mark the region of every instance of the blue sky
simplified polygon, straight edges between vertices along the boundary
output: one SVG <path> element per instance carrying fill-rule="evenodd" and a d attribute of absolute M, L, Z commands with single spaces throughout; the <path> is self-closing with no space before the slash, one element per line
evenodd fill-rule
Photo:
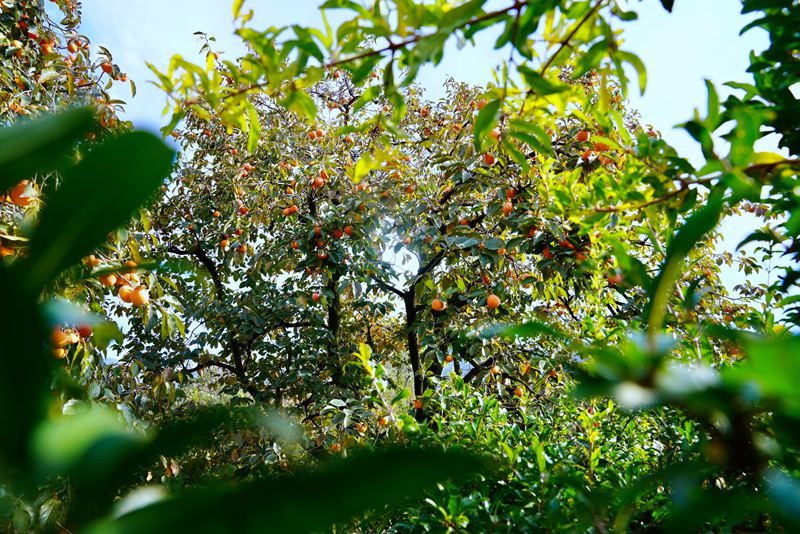
<path fill-rule="evenodd" d="M 741 3 L 737 0 L 676 0 L 673 14 L 666 13 L 657 0 L 628 1 L 640 14 L 639 20 L 624 25 L 624 49 L 633 51 L 641 57 L 648 69 L 648 88 L 643 96 L 632 88 L 630 96 L 631 106 L 639 110 L 644 122 L 653 125 L 681 153 L 696 162 L 700 160 L 700 149 L 683 131 L 672 127 L 691 117 L 695 108 L 704 110 L 706 100 L 705 77 L 716 84 L 723 98 L 727 90 L 720 85 L 728 80 L 751 81 L 746 72 L 750 50 L 760 51 L 768 45 L 767 35 L 759 28 L 739 37 L 739 30 L 755 17 L 740 15 Z M 128 101 L 127 115 L 138 127 L 155 130 L 162 124 L 163 95 L 147 81 L 153 78 L 143 62 L 148 61 L 161 68 L 166 66 L 172 54 L 178 53 L 191 60 L 202 61 L 197 53 L 199 43 L 193 32 L 204 31 L 216 37 L 220 49 L 233 58 L 243 50 L 233 33 L 234 28 L 229 0 L 171 0 L 164 2 L 149 0 L 84 0 L 84 32 L 97 44 L 107 46 L 115 56 L 115 62 L 137 82 L 138 95 L 131 101 L 129 90 L 121 84 L 116 96 Z M 418 80 L 433 99 L 442 95 L 442 83 L 449 74 L 462 81 L 483 85 L 490 80 L 491 69 L 508 55 L 494 51 L 492 45 L 496 32 L 492 30 L 478 40 L 477 46 L 459 50 L 452 44 L 441 65 L 423 69 Z M 321 26 L 321 18 L 317 8 L 322 0 L 247 0 L 244 7 L 255 9 L 256 16 L 252 25 L 257 28 L 290 24 Z M 724 226 L 725 239 L 722 246 L 729 251 L 758 224 L 751 216 Z M 739 282 L 742 277 L 730 271 L 726 276 L 728 282 Z M 765 140 L 760 149 L 775 150 L 774 140 Z M 489 6 L 506 6 L 505 0 L 490 0 Z M 329 18 L 333 24 L 337 19 L 333 12 Z"/>
<path fill-rule="evenodd" d="M 704 77 L 718 84 L 730 80 L 743 80 L 750 50 L 762 50 L 768 43 L 766 33 L 756 29 L 739 38 L 738 30 L 753 18 L 739 15 L 741 4 L 738 0 L 677 0 L 673 14 L 665 12 L 657 0 L 630 3 L 640 14 L 640 20 L 625 24 L 625 47 L 638 53 L 648 68 L 648 89 L 642 98 L 632 90 L 631 104 L 640 110 L 645 120 L 664 132 L 670 141 L 688 152 L 698 150 L 682 133 L 669 131 L 673 125 L 689 117 L 696 106 L 705 104 Z M 198 41 L 193 32 L 204 31 L 216 37 L 221 48 L 233 57 L 243 49 L 233 33 L 230 2 L 226 0 L 172 0 L 165 2 L 150 0 L 84 0 L 84 30 L 96 44 L 107 46 L 115 55 L 115 60 L 137 82 L 139 94 L 128 106 L 128 115 L 138 126 L 153 129 L 161 124 L 162 95 L 154 87 L 144 84 L 153 77 L 143 64 L 145 60 L 164 68 L 172 54 L 177 53 L 189 59 L 197 59 Z M 490 69 L 508 55 L 494 51 L 491 46 L 496 33 L 491 30 L 479 39 L 478 46 L 457 50 L 453 44 L 441 66 L 424 69 L 419 80 L 434 98 L 440 96 L 442 83 L 448 74 L 462 81 L 481 84 L 490 80 Z M 255 27 L 278 26 L 294 23 L 319 26 L 322 19 L 316 7 L 321 0 L 246 0 L 245 6 L 256 10 Z M 504 0 L 490 0 L 489 5 L 506 5 Z M 123 89 L 118 95 L 124 99 L 130 95 Z"/>

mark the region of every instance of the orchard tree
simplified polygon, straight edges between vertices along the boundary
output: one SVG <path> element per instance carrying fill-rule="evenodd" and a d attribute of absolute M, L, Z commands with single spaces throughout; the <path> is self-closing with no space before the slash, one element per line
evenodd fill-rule
<path fill-rule="evenodd" d="M 114 79 L 121 80 L 126 77 L 113 62 L 109 52 L 103 48 L 100 61 L 91 62 L 89 38 L 77 32 L 81 14 L 71 1 L 57 2 L 64 18 L 58 23 L 36 2 L 7 1 L 0 4 L 0 48 L 2 52 L 2 69 L 0 73 L 0 121 L 7 125 L 22 118 L 79 105 L 91 105 L 97 110 L 98 128 L 88 135 L 93 139 L 103 132 L 120 127 L 118 113 L 121 109 L 120 102 L 112 100 L 105 90 Z M 17 229 L 27 217 L 36 212 L 39 192 L 54 185 L 43 176 L 37 179 L 21 181 L 1 197 L 2 218 L 0 222 L 0 257 L 15 256 L 25 244 Z"/>
<path fill-rule="evenodd" d="M 342 440 L 360 443 L 370 427 L 381 436 L 416 426 L 409 412 L 420 422 L 443 407 L 436 390 L 444 372 L 506 400 L 512 408 L 564 391 L 564 368 L 575 369 L 573 349 L 543 338 L 534 343 L 470 335 L 497 322 L 542 321 L 583 340 L 623 340 L 646 306 L 646 294 L 635 286 L 657 268 L 678 215 L 694 207 L 699 195 L 690 179 L 669 190 L 669 177 L 681 172 L 672 150 L 622 106 L 621 86 L 591 72 L 572 83 L 567 70 L 559 98 L 580 99 L 574 109 L 593 109 L 607 93 L 616 124 L 584 112 L 559 115 L 555 108 L 546 123 L 536 125 L 516 117 L 517 101 L 502 108 L 493 97 L 509 91 L 509 87 L 473 88 L 451 81 L 446 98 L 437 103 L 427 101 L 415 85 L 403 94 L 406 111 L 394 125 L 392 104 L 374 92 L 376 76 L 361 88 L 347 74 L 334 68 L 309 91 L 317 108 L 329 110 L 313 124 L 265 94 L 250 97 L 261 129 L 255 151 L 248 151 L 249 134 L 228 128 L 195 97 L 185 102 L 185 125 L 169 133 L 184 145 L 181 163 L 147 218 L 152 229 L 138 238 L 137 254 L 166 266 L 182 258 L 192 274 L 151 277 L 151 304 L 141 317 L 137 310 L 119 367 L 142 370 L 136 380 L 144 411 L 168 411 L 190 377 L 211 370 L 224 386 L 217 391 L 296 411 L 317 437 L 310 445 L 313 451 L 324 443 L 339 451 Z M 682 295 L 675 295 L 671 328 L 688 336 L 692 351 L 698 341 L 691 322 L 698 312 L 713 319 L 732 306 L 718 280 L 712 238 L 692 256 L 693 266 L 683 274 L 687 283 L 721 293 L 692 312 L 684 309 Z M 352 362 L 352 354 L 364 355 L 362 343 L 390 369 L 388 387 L 397 391 L 387 400 Z M 475 129 L 496 118 L 497 124 L 477 151 Z M 136 309 L 121 298 L 110 300 L 112 313 Z M 256 441 L 254 451 L 267 458 L 272 444 Z M 407 401 L 402 378 L 410 376 L 412 395 Z M 242 456 L 241 445 L 230 450 L 235 465 Z M 640 158 L 621 148 L 635 142 Z"/>
<path fill-rule="evenodd" d="M 275 529 L 317 531 L 364 509 L 371 511 L 336 530 L 453 531 L 790 529 L 797 526 L 797 361 L 797 269 L 779 258 L 797 258 L 798 214 L 795 101 L 797 7 L 764 0 L 744 0 L 743 9 L 766 14 L 752 24 L 770 32 L 771 48 L 751 58 L 755 84 L 731 82 L 734 93 L 723 102 L 710 82 L 706 107 L 682 126 L 702 147 L 704 163 L 693 166 L 625 106 L 630 64 L 643 91 L 647 77 L 639 57 L 623 49 L 620 29 L 637 14 L 610 0 L 513 2 L 488 10 L 483 0 L 450 5 L 377 0 L 369 8 L 343 0 L 323 4 L 352 17 L 336 28 L 253 28 L 241 0 L 232 9 L 247 53 L 227 62 L 205 37 L 203 66 L 175 56 L 157 82 L 170 99 L 171 121 L 163 130 L 183 145 L 180 160 L 158 195 L 125 229 L 106 234 L 118 217 L 85 226 L 92 243 L 66 240 L 59 246 L 15 245 L 0 275 L 3 291 L 21 303 L 19 313 L 3 324 L 7 339 L 34 355 L 45 351 L 36 299 L 58 293 L 115 318 L 126 332 L 112 352 L 79 323 L 61 320 L 49 339 L 50 350 L 82 387 L 60 380 L 50 405 L 68 414 L 91 404 L 115 408 L 42 425 L 42 439 L 32 433 L 42 416 L 49 368 L 40 357 L 22 374 L 16 359 L 3 358 L 4 393 L 22 391 L 25 416 L 16 421 L 4 410 L 2 459 L 21 457 L 16 472 L 29 473 L 28 454 L 41 461 L 41 473 L 69 477 L 59 488 L 58 505 L 73 495 L 75 525 L 109 512 L 112 499 L 146 483 L 159 482 L 175 495 L 105 522 L 115 531 L 261 529 L 267 520 Z M 445 99 L 431 103 L 414 81 L 421 66 L 440 61 L 452 36 L 466 42 L 491 26 L 503 29 L 495 45 L 509 53 L 487 88 L 448 82 Z M 399 511 L 381 507 L 455 472 L 458 456 L 379 456 L 297 478 L 276 474 L 393 443 L 479 450 L 495 458 L 499 468 L 462 486 L 449 481 Z M 751 212 L 765 224 L 742 243 L 758 242 L 757 255 L 716 253 L 722 219 Z M 735 265 L 748 275 L 781 273 L 767 283 L 725 288 L 719 270 Z M 33 215 L 38 207 L 28 185 L 7 192 L 13 214 Z M 778 133 L 791 156 L 756 151 L 753 144 L 766 132 Z M 91 163 L 116 145 L 78 144 L 73 134 L 66 143 Z M 112 422 L 123 415 L 131 426 L 163 427 L 150 442 Z M 144 197 L 143 187 L 112 203 L 125 218 Z M 7 154 L 4 169 L 45 173 L 65 165 L 18 166 Z M 281 510 L 297 510 L 300 502 L 314 502 L 320 513 L 288 519 Z M 62 229 L 44 202 L 41 237 Z M 37 82 L 48 81 L 49 49 L 34 34 L 44 54 Z M 52 188 L 52 213 L 75 191 Z M 266 407 L 283 409 L 301 423 L 276 422 Z M 121 183 L 133 188 L 140 158 L 122 173 Z M 50 498 L 25 518 L 45 517 L 54 505 Z M 141 172 L 149 184 L 164 170 L 155 165 Z M 61 261 L 43 262 L 42 250 L 62 251 Z M 95 68 L 122 78 L 108 59 Z M 121 443 L 110 455 L 92 455 L 109 443 Z M 17 230 L 3 241 L 25 243 L 26 234 Z M 207 483 L 211 477 L 231 479 L 222 489 Z M 205 512 L 212 502 L 220 512 L 214 521 Z M 330 487 L 344 504 L 330 507 Z M 83 266 L 72 265 L 97 244 Z M 84 173 L 96 181 L 98 165 Z M 39 5 L 27 16 L 44 17 Z"/>
<path fill-rule="evenodd" d="M 767 487 L 766 458 L 753 441 L 770 392 L 751 408 L 738 408 L 734 400 L 743 394 L 735 365 L 739 360 L 769 361 L 762 346 L 744 343 L 738 329 L 770 339 L 784 335 L 769 307 L 790 293 L 797 279 L 790 267 L 779 285 L 742 284 L 730 298 L 719 279 L 720 267 L 735 264 L 748 275 L 763 270 L 754 257 L 713 253 L 720 219 L 747 211 L 770 221 L 793 213 L 796 160 L 752 149 L 762 124 L 784 134 L 783 146 L 791 146 L 795 128 L 772 111 L 786 108 L 791 75 L 774 85 L 776 72 L 787 72 L 775 51 L 791 42 L 785 29 L 798 17 L 793 7 L 745 1 L 744 11 L 767 10 L 768 16 L 753 23 L 772 31 L 778 44 L 752 63 L 757 85 L 729 84 L 745 93 L 722 102 L 710 82 L 707 111 L 682 125 L 702 146 L 706 165 L 697 168 L 620 107 L 629 87 L 623 64 L 633 65 L 642 91 L 647 78 L 641 60 L 623 49 L 610 21 L 630 22 L 637 16 L 614 2 L 512 3 L 489 12 L 479 0 L 451 8 L 379 1 L 370 10 L 345 1 L 324 5 L 353 15 L 338 31 L 301 28 L 254 30 L 241 2 L 233 3 L 240 35 L 251 51 L 240 60 L 191 65 L 177 57 L 158 81 L 175 104 L 168 133 L 183 121 L 219 143 L 218 131 L 240 135 L 231 155 L 278 187 L 254 205 L 249 188 L 230 183 L 227 209 L 256 211 L 271 232 L 286 222 L 292 234 L 268 233 L 244 248 L 259 257 L 261 244 L 287 247 L 296 242 L 300 258 L 291 264 L 321 281 L 295 286 L 288 293 L 307 291 L 341 316 L 341 269 L 352 240 L 339 241 L 334 233 L 349 224 L 371 243 L 347 269 L 342 289 L 349 287 L 348 275 L 397 307 L 387 315 L 400 322 L 407 364 L 413 374 L 416 416 L 421 420 L 445 364 L 471 364 L 458 372 L 468 382 L 480 375 L 510 387 L 529 372 L 531 399 L 539 399 L 543 376 L 568 381 L 580 376 L 583 395 L 609 394 L 629 409 L 661 404 L 680 408 L 703 425 L 703 435 L 689 439 L 691 452 L 674 463 L 698 460 L 706 467 L 687 476 L 690 486 L 722 480 L 711 474 L 733 472 L 738 492 Z M 510 61 L 498 72 L 496 84 L 484 90 L 451 89 L 445 103 L 425 104 L 412 84 L 420 66 L 441 60 L 446 42 L 454 35 L 466 40 L 496 24 L 504 29 L 495 45 L 510 49 Z M 268 155 L 274 123 L 289 112 L 306 118 L 303 128 L 282 128 L 279 139 L 313 140 L 313 149 L 297 155 L 287 144 Z M 775 257 L 786 243 L 774 229 L 753 234 L 749 240 L 768 240 L 762 258 Z M 698 508 L 676 514 L 680 520 L 709 517 L 695 512 L 717 496 L 708 491 L 690 499 Z M 505 317 L 514 322 L 530 318 L 525 327 L 483 330 L 489 319 Z M 677 388 L 691 368 L 717 385 Z M 353 141 L 348 159 L 326 161 L 330 147 Z M 711 135 L 724 127 L 731 148 L 724 156 Z M 686 423 L 682 412 L 672 412 L 664 435 Z M 206 234 L 221 246 L 232 245 L 225 228 Z M 537 348 L 542 355 L 559 354 L 539 367 L 528 367 Z M 718 429 L 713 410 L 722 410 L 733 424 Z M 353 225 L 352 208 L 365 214 L 368 226 Z M 778 184 L 774 199 L 764 202 L 762 190 Z M 640 424 L 649 424 L 650 412 L 633 412 Z M 365 341 L 383 358 L 368 330 Z M 598 461 L 598 449 L 589 449 L 589 463 Z M 344 194 L 352 189 L 363 196 L 351 201 Z M 525 387 L 513 388 L 514 397 L 526 397 Z M 412 258 L 407 268 L 399 268 L 404 253 Z M 276 262 L 288 248 L 268 257 Z M 345 90 L 328 88 L 344 80 Z M 508 74 L 516 68 L 521 84 Z M 756 95 L 769 94 L 767 105 Z"/>

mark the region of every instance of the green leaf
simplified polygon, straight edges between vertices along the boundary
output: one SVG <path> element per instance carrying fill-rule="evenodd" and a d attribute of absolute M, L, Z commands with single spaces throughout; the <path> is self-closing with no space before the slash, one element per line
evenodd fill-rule
<path fill-rule="evenodd" d="M 353 113 L 361 109 L 369 103 L 379 97 L 383 88 L 379 85 L 375 85 L 371 86 L 364 90 L 360 97 L 354 102 L 352 109 Z"/>
<path fill-rule="evenodd" d="M 334 461 L 316 471 L 246 483 L 217 485 L 202 490 L 188 491 L 179 496 L 137 510 L 118 518 L 101 523 L 86 531 L 93 534 L 166 533 L 190 531 L 196 534 L 227 532 L 252 533 L 270 531 L 284 534 L 305 533 L 327 530 L 331 525 L 370 509 L 397 505 L 407 498 L 418 498 L 421 492 L 436 483 L 452 477 L 463 477 L 485 469 L 486 465 L 474 456 L 461 453 L 411 449 L 399 449 L 364 455 L 357 455 L 347 460 Z"/>
<path fill-rule="evenodd" d="M 232 8 L 233 16 L 234 20 L 238 19 L 240 15 L 241 10 L 242 6 L 243 8 L 244 0 L 234 0 L 233 3 Z"/>
<path fill-rule="evenodd" d="M 489 102 L 481 109 L 476 118 L 473 130 L 474 132 L 474 143 L 477 151 L 481 151 L 485 137 L 494 126 L 496 124 L 502 101 L 498 99 Z"/>
<path fill-rule="evenodd" d="M 554 155 L 555 153 L 549 136 L 543 128 L 532 122 L 519 119 L 512 119 L 509 123 L 510 129 L 508 134 L 528 144 L 536 151 L 550 155 Z"/>
<path fill-rule="evenodd" d="M 637 55 L 630 52 L 622 51 L 617 51 L 616 54 L 620 59 L 632 65 L 637 73 L 640 93 L 644 95 L 647 81 L 647 74 L 645 66 L 641 59 Z"/>
<path fill-rule="evenodd" d="M 524 65 L 521 65 L 516 68 L 528 86 L 532 89 L 534 93 L 543 96 L 562 92 L 567 90 L 569 86 L 554 83 L 542 76 L 534 70 Z"/>
<path fill-rule="evenodd" d="M 506 136 L 501 137 L 501 142 L 504 149 L 515 162 L 522 168 L 523 172 L 527 172 L 530 168 L 530 164 L 528 161 L 527 156 L 520 151 Z"/>
<path fill-rule="evenodd" d="M 589 48 L 586 53 L 581 56 L 576 63 L 575 68 L 572 74 L 572 79 L 578 79 L 592 69 L 598 66 L 602 58 L 609 51 L 609 44 L 607 39 L 603 38 Z"/>
<path fill-rule="evenodd" d="M 36 460 L 36 464 L 41 476 L 52 475 L 63 475 L 80 470 L 79 476 L 86 476 L 84 469 L 76 470 L 75 466 L 82 462 L 81 467 L 104 472 L 117 466 L 130 450 L 137 447 L 146 440 L 144 435 L 130 431 L 121 422 L 117 414 L 107 407 L 96 407 L 86 412 L 63 416 L 54 420 L 48 420 L 37 429 L 32 440 L 32 446 Z M 85 461 L 90 454 L 92 461 Z"/>
<path fill-rule="evenodd" d="M 315 102 L 305 91 L 299 90 L 291 90 L 286 98 L 279 103 L 286 108 L 299 113 L 312 120 L 316 115 L 317 111 Z"/>
<path fill-rule="evenodd" d="M 43 342 L 47 337 L 44 325 L 36 305 L 36 296 L 26 293 L 22 285 L 4 266 L 0 265 L 0 290 L 6 306 L 13 306 L 13 312 L 5 313 L 0 323 L 0 337 L 3 341 L 3 348 L 0 352 L 0 470 L 5 476 L 27 466 L 29 462 L 28 439 L 35 426 L 45 413 L 49 390 L 50 371 L 54 357 L 45 353 Z"/>
<path fill-rule="evenodd" d="M 748 358 L 733 366 L 724 369 L 721 374 L 724 382 L 745 389 L 750 397 L 754 395 L 774 400 L 791 416 L 800 417 L 800 388 L 797 388 L 796 378 L 800 375 L 800 335 L 777 340 L 747 340 L 744 345 Z"/>
<path fill-rule="evenodd" d="M 665 308 L 670 289 L 678 276 L 684 259 L 698 241 L 715 228 L 719 220 L 723 206 L 722 199 L 718 194 L 709 199 L 707 204 L 688 218 L 672 239 L 667 249 L 665 260 L 661 270 L 655 281 L 649 294 L 650 298 L 646 312 L 648 318 L 648 329 L 651 334 L 660 329 L 665 313 Z"/>
<path fill-rule="evenodd" d="M 390 402 L 391 406 L 394 406 L 400 402 L 406 399 L 411 397 L 411 392 L 406 387 L 400 390 Z"/>
<path fill-rule="evenodd" d="M 706 120 L 706 125 L 710 131 L 714 131 L 718 127 L 719 113 L 719 97 L 713 84 L 710 80 L 706 79 L 705 82 L 708 92 L 708 114 Z"/>
<path fill-rule="evenodd" d="M 49 197 L 30 242 L 29 258 L 18 264 L 29 288 L 39 288 L 82 257 L 107 238 L 108 232 L 127 222 L 139 206 L 144 203 L 169 172 L 174 153 L 155 137 L 145 132 L 130 132 L 112 139 L 91 152 L 75 167 L 64 170 L 61 186 Z"/>
<path fill-rule="evenodd" d="M 487 0 L 472 0 L 447 10 L 439 20 L 439 26 L 441 30 L 450 31 L 454 28 L 459 26 L 470 19 L 480 11 Z"/>
<path fill-rule="evenodd" d="M 93 112 L 86 108 L 77 108 L 55 115 L 45 116 L 29 121 L 21 121 L 12 127 L 0 129 L 0 193 L 24 179 L 29 178 L 37 172 L 52 170 L 62 163 L 64 159 L 75 144 L 94 124 Z"/>
<path fill-rule="evenodd" d="M 256 151 L 261 135 L 261 123 L 256 108 L 251 103 L 248 107 L 248 142 L 247 146 L 248 152 L 253 153 Z"/>

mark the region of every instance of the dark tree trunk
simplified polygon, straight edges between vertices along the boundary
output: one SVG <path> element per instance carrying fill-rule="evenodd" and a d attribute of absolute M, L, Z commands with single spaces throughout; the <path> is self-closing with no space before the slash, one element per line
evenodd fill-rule
<path fill-rule="evenodd" d="M 420 357 L 418 337 L 416 331 L 416 315 L 415 298 L 413 290 L 406 293 L 403 298 L 406 312 L 406 325 L 408 352 L 413 374 L 414 394 L 417 399 L 421 399 L 424 392 L 424 380 Z M 419 421 L 424 420 L 424 409 L 417 409 L 415 412 L 415 418 Z"/>
<path fill-rule="evenodd" d="M 339 355 L 339 343 L 341 316 L 341 301 L 338 289 L 341 273 L 336 270 L 325 288 L 333 294 L 328 307 L 328 316 L 327 325 L 328 333 L 327 354 L 328 364 L 331 368 L 333 381 L 338 385 L 342 385 L 342 370 Z"/>

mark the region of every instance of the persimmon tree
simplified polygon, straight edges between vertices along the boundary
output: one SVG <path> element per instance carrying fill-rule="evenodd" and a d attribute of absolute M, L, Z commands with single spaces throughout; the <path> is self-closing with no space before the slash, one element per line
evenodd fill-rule
<path fill-rule="evenodd" d="M 335 31 L 301 28 L 253 30 L 238 1 L 233 14 L 242 23 L 238 33 L 253 51 L 239 60 L 189 65 L 177 57 L 158 80 L 175 104 L 168 133 L 185 118 L 190 126 L 207 121 L 241 136 L 234 154 L 279 187 L 264 199 L 268 212 L 242 200 L 271 229 L 289 223 L 291 235 L 269 234 L 285 247 L 296 240 L 302 256 L 293 267 L 318 271 L 322 281 L 305 287 L 338 314 L 343 301 L 336 288 L 351 241 L 324 238 L 350 222 L 353 207 L 381 223 L 381 231 L 363 236 L 386 244 L 358 256 L 360 264 L 347 267 L 380 304 L 392 299 L 413 381 L 416 418 L 448 402 L 436 387 L 444 364 L 470 364 L 461 381 L 487 376 L 515 397 L 539 392 L 543 377 L 567 380 L 581 375 L 584 395 L 610 394 L 626 407 L 668 404 L 703 422 L 705 435 L 684 438 L 693 444 L 681 462 L 706 461 L 701 477 L 708 479 L 718 461 L 751 481 L 763 476 L 766 459 L 751 440 L 764 405 L 722 410 L 737 423 L 716 429 L 711 409 L 696 397 L 737 398 L 736 361 L 758 355 L 761 345 L 745 345 L 732 332 L 743 329 L 769 337 L 782 335 L 771 312 L 753 307 L 787 295 L 796 280 L 791 275 L 768 287 L 744 283 L 730 299 L 718 276 L 720 266 L 735 264 L 747 273 L 760 272 L 759 262 L 745 254 L 713 254 L 719 220 L 747 211 L 774 220 L 788 204 L 773 212 L 761 196 L 764 184 L 792 184 L 797 160 L 752 149 L 761 125 L 773 125 L 790 145 L 793 130 L 756 97 L 759 87 L 735 82 L 730 86 L 746 93 L 722 103 L 710 82 L 707 111 L 683 125 L 701 145 L 707 163 L 698 169 L 619 107 L 629 87 L 623 64 L 633 65 L 642 91 L 647 79 L 639 58 L 621 48 L 612 23 L 634 20 L 636 14 L 603 0 L 595 2 L 513 3 L 489 12 L 482 2 L 467 2 L 456 8 L 378 2 L 370 10 L 348 2 L 326 2 L 324 9 L 343 9 L 354 17 Z M 440 61 L 446 41 L 456 34 L 466 40 L 494 24 L 505 28 L 496 46 L 507 46 L 511 55 L 494 86 L 467 93 L 452 88 L 441 107 L 424 103 L 411 85 L 420 66 Z M 298 155 L 285 146 L 267 157 L 260 155 L 283 108 L 307 119 L 304 128 L 285 129 L 319 149 Z M 699 393 L 670 386 L 681 377 L 681 361 L 723 381 Z M 790 8 L 745 1 L 745 12 L 765 8 L 770 16 L 755 22 L 780 34 L 795 14 Z M 508 313 L 529 325 L 519 330 L 489 330 L 477 339 L 465 335 Z M 778 66 L 772 49 L 752 64 L 762 88 Z M 310 187 L 314 199 L 341 201 L 329 215 L 292 198 Z M 326 147 L 354 141 L 348 160 L 324 161 Z M 770 257 L 784 241 L 770 231 L 751 235 L 772 242 L 760 251 Z M 730 124 L 728 155 L 722 155 L 711 135 Z M 525 380 L 535 349 L 554 356 Z M 411 267 L 400 269 L 401 260 L 382 261 L 388 247 L 412 257 Z M 344 192 L 360 187 L 364 200 L 347 203 L 338 187 L 348 177 Z M 788 97 L 789 76 L 771 96 L 776 107 Z M 675 512 L 676 521 L 695 521 L 708 516 L 694 512 Z M 666 429 L 684 425 L 682 412 L 674 412 Z M 530 293 L 521 290 L 525 281 L 510 283 L 514 276 L 529 275 Z M 237 210 L 236 184 L 231 185 L 228 209 Z M 439 137 L 450 146 L 429 148 L 424 140 Z M 377 108 L 372 117 L 358 118 L 372 101 Z M 352 92 L 326 88 L 342 81 Z M 535 335 L 533 346 L 516 338 L 521 335 Z M 334 123 L 323 119 L 325 108 L 333 109 Z M 645 426 L 651 413 L 635 412 Z M 692 502 L 716 499 L 712 491 Z M 590 466 L 600 454 L 589 447 Z M 750 492 L 745 481 L 732 492 Z M 264 114 L 261 103 L 270 102 L 272 113 Z M 436 424 L 453 423 L 445 414 Z M 520 82 L 507 74 L 513 67 Z"/>
<path fill-rule="evenodd" d="M 164 132 L 181 143 L 181 155 L 157 198 L 120 232 L 95 236 L 86 265 L 73 265 L 89 248 L 85 243 L 50 266 L 38 248 L 16 247 L 0 280 L 25 306 L 14 325 L 31 324 L 32 335 L 12 338 L 31 354 L 44 352 L 36 297 L 59 293 L 114 318 L 126 333 L 105 362 L 70 348 L 81 329 L 56 329 L 49 343 L 81 388 L 59 385 L 57 406 L 113 405 L 113 410 L 57 422 L 41 421 L 48 366 L 39 358 L 27 390 L 8 378 L 8 391 L 25 391 L 31 408 L 9 428 L 2 461 L 24 449 L 38 424 L 49 437 L 74 420 L 105 429 L 81 451 L 110 436 L 122 443 L 115 458 L 72 455 L 42 472 L 66 476 L 77 497 L 71 519 L 78 525 L 107 513 L 112 498 L 146 483 L 159 483 L 174 496 L 104 522 L 115 531 L 257 529 L 270 517 L 284 530 L 313 531 L 369 508 L 373 509 L 337 530 L 460 531 L 795 528 L 798 519 L 796 319 L 797 254 L 797 124 L 791 87 L 797 83 L 795 48 L 798 7 L 761 0 L 745 0 L 743 10 L 765 13 L 752 24 L 771 32 L 771 47 L 752 58 L 753 84 L 732 81 L 733 95 L 722 101 L 710 82 L 706 107 L 681 126 L 702 146 L 703 165 L 693 166 L 625 105 L 630 64 L 643 91 L 647 75 L 638 57 L 622 48 L 621 27 L 636 20 L 636 13 L 610 1 L 511 2 L 488 9 L 482 0 L 450 5 L 378 0 L 369 7 L 343 0 L 324 3 L 352 17 L 336 28 L 254 28 L 241 0 L 232 3 L 245 56 L 228 61 L 203 37 L 204 65 L 175 56 L 164 72 L 152 67 L 172 112 Z M 449 38 L 468 40 L 490 27 L 503 28 L 496 45 L 509 53 L 490 85 L 478 88 L 448 81 L 445 98 L 432 103 L 414 82 L 420 66 L 441 61 Z M 448 475 L 445 456 L 424 454 L 405 467 L 392 452 L 294 478 L 282 473 L 395 444 L 464 447 L 490 454 L 499 466 L 466 484 L 444 483 L 399 510 L 381 507 Z M 758 243 L 755 254 L 717 252 L 722 222 L 749 212 L 763 220 L 743 244 Z M 725 287 L 720 269 L 734 266 L 746 274 L 779 273 L 767 283 Z M 292 520 L 279 513 L 305 491 L 321 512 Z M 150 445 L 101 413 L 124 415 L 132 426 L 162 427 Z M 766 132 L 777 133 L 790 156 L 755 150 L 754 143 Z M 339 487 L 347 504 L 333 511 L 319 491 Z M 11 189 L 8 204 L 26 214 L 28 190 Z M 280 408 L 297 422 L 277 424 L 263 408 Z M 218 524 L 201 512 L 213 502 L 224 503 Z M 378 457 L 394 482 L 379 487 Z M 231 479 L 231 488 L 207 484 L 211 476 Z M 17 374 L 15 359 L 3 358 L 7 377 Z M 119 210 L 128 213 L 133 203 L 120 199 Z"/>

